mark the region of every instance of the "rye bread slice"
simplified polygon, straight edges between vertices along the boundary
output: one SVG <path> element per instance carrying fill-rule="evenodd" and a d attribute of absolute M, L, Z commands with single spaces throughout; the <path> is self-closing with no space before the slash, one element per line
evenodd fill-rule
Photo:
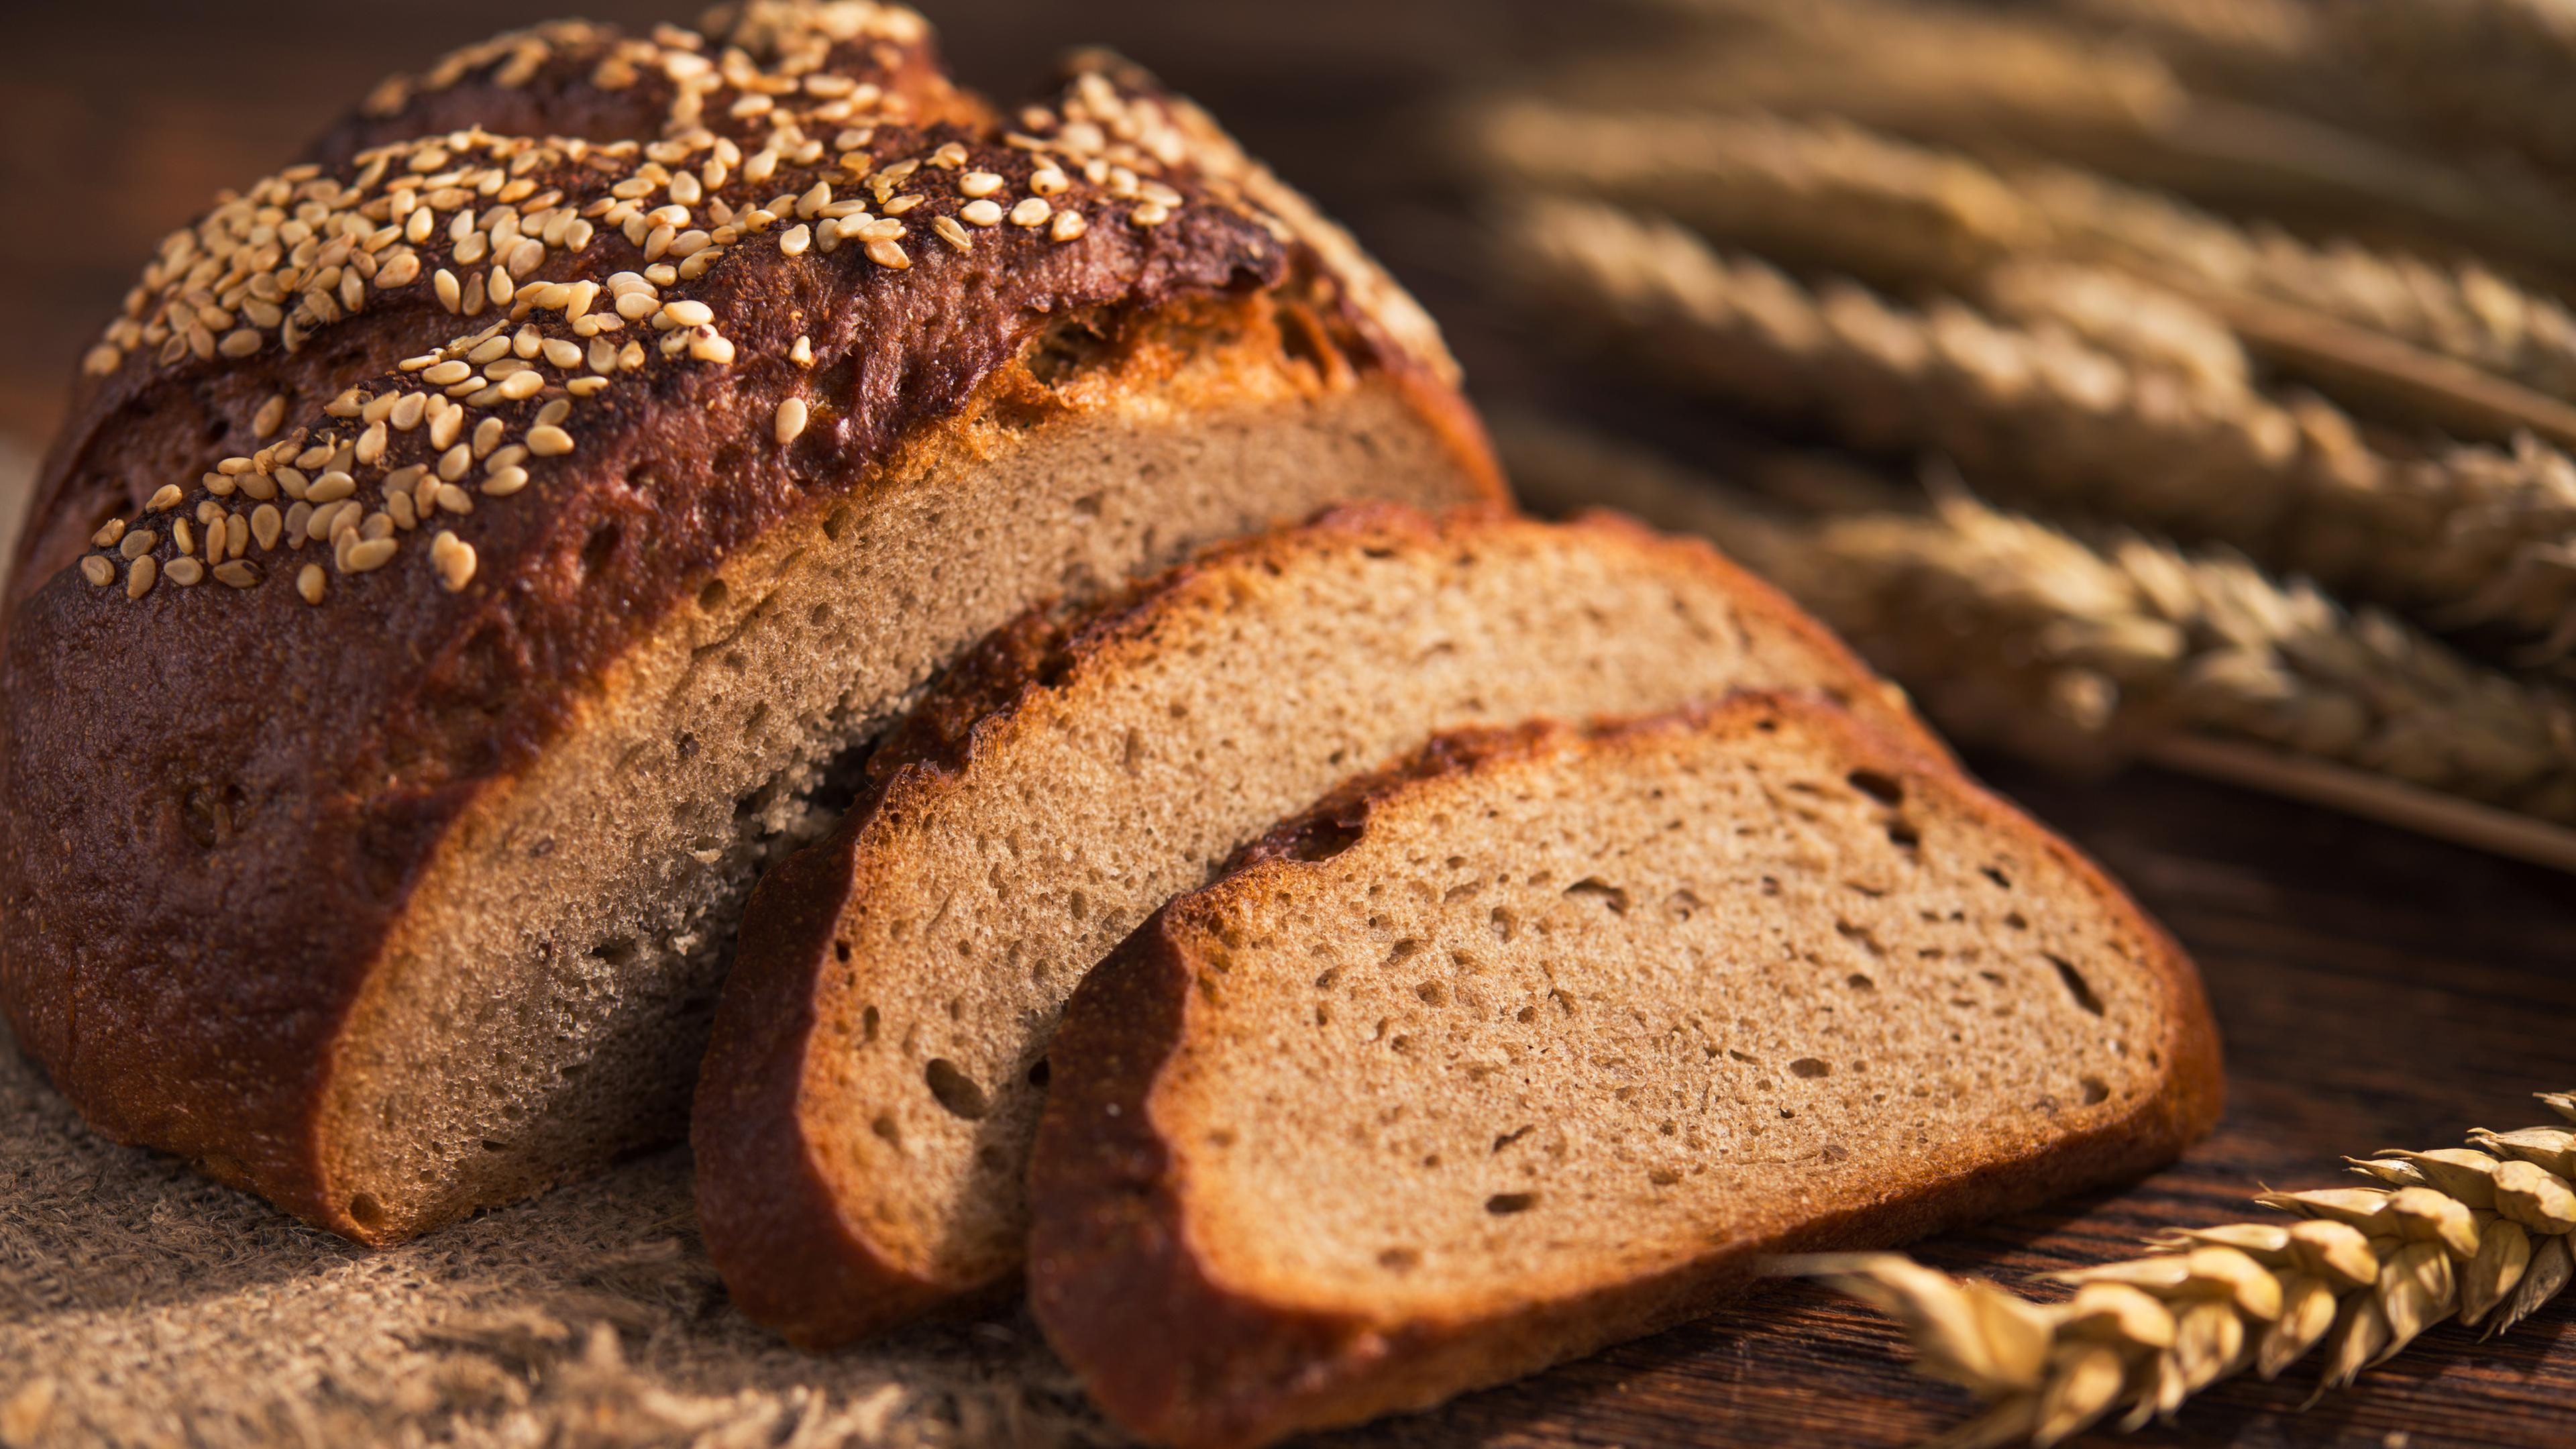
<path fill-rule="evenodd" d="M 694 1128 L 702 1228 L 711 1253 L 744 1311 L 808 1346 L 836 1342 L 1011 1285 L 1024 1253 L 1026 1155 L 1044 1093 L 1047 1042 L 1063 998 L 1087 970 L 1164 900 L 1207 881 L 1233 851 L 1351 774 L 1417 748 L 1437 731 L 1534 715 L 1656 711 L 1751 684 L 1814 690 L 1849 701 L 1937 752 L 1889 691 L 1811 621 L 1701 544 L 1665 539 L 1609 518 L 1556 526 L 1490 512 L 1447 517 L 1376 506 L 1224 548 L 1071 619 L 1034 614 L 989 639 L 935 691 L 873 762 L 863 800 L 829 839 L 776 869 L 754 895 L 700 1084 Z"/>
<path fill-rule="evenodd" d="M 1082 983 L 1053 1042 L 1051 1091 L 1032 1164 L 1031 1298 L 1043 1329 L 1111 1417 L 1149 1441 L 1236 1447 L 1431 1404 L 1702 1312 L 1772 1251 L 1886 1245 L 2157 1165 L 2208 1128 L 2220 1107 L 2219 1048 L 2194 970 L 2151 922 L 2075 851 L 1953 771 L 1825 706 L 1747 695 L 1716 709 L 1585 730 L 1543 723 L 1445 738 L 1399 768 L 1355 782 L 1248 850 L 1220 881 L 1163 908 Z"/>

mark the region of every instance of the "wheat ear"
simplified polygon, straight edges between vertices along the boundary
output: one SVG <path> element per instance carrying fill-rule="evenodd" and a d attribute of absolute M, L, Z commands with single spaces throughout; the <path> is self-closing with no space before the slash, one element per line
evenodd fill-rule
<path fill-rule="evenodd" d="M 2275 398 L 2216 369 L 2193 372 L 2147 350 L 2116 353 L 2062 325 L 2011 326 L 1955 300 L 1907 309 L 1845 282 L 1812 291 L 1760 261 L 1724 258 L 1688 230 L 1600 203 L 1548 198 L 1518 206 L 1501 226 L 1507 258 L 1554 320 L 1693 392 L 1826 421 L 1858 447 L 1946 453 L 1986 486 L 2239 548 L 2268 566 L 2315 576 L 2335 588 L 2427 612 L 2447 624 L 2494 618 L 2541 637 L 2546 653 L 2576 644 L 2576 461 L 2527 437 L 2510 450 L 2451 444 L 2419 457 L 2387 454 L 2366 443 L 2349 417 L 2314 397 Z"/>
<path fill-rule="evenodd" d="M 2576 1233 L 2576 1131 L 2544 1127 L 2504 1133 L 2472 1131 L 2469 1148 L 2385 1152 L 2352 1164 L 2379 1186 L 2259 1194 L 2254 1200 L 2299 1220 L 2172 1230 L 2149 1240 L 2158 1251 L 2142 1258 L 2049 1275 L 2076 1288 L 2067 1302 L 2038 1305 L 1982 1281 L 1952 1279 L 1896 1254 L 1817 1255 L 1785 1261 L 1783 1271 L 1814 1275 L 1902 1321 L 1925 1372 L 1965 1386 L 1990 1402 L 1984 1415 L 1941 1440 L 1950 1446 L 2053 1445 L 2115 1414 L 2125 1430 L 2174 1414 L 2192 1393 L 2249 1368 L 2268 1380 L 2324 1343 L 2323 1390 L 2348 1386 L 2362 1371 L 2396 1354 L 2425 1329 L 2455 1316 L 2494 1335 L 2513 1327 L 2558 1294 L 2571 1279 L 2570 1233 Z M 2539 1099 L 2576 1124 L 2576 1094 L 2543 1094 Z"/>
<path fill-rule="evenodd" d="M 1467 143 L 1480 166 L 1512 185 L 1574 190 L 1655 207 L 1727 243 L 1815 260 L 1887 286 L 1948 288 L 1992 302 L 1998 275 L 2041 258 L 2119 269 L 2213 307 L 2265 354 L 2401 402 L 2445 425 L 2483 433 L 2529 427 L 2564 444 L 2576 442 L 2576 315 L 2554 299 L 2517 287 L 2474 263 L 2451 266 L 2347 242 L 2317 247 L 2270 228 L 2249 229 L 2164 196 L 2063 167 L 2026 165 L 2003 171 L 1956 152 L 1914 145 L 1835 120 L 1795 121 L 1767 115 L 1643 115 L 1523 101 L 1494 106 L 1467 123 Z"/>
<path fill-rule="evenodd" d="M 2424 118 L 2440 124 L 2461 139 L 2509 147 L 2546 166 L 2564 167 L 2576 161 L 2576 119 L 2566 107 L 2567 86 L 2576 75 L 2576 19 L 2565 6 L 2542 0 L 2455 0 L 2436 7 L 2405 0 L 2331 0 L 2320 11 L 2321 26 L 2350 58 Z"/>
<path fill-rule="evenodd" d="M 1788 591 L 1910 691 L 1954 735 L 2066 765 L 2106 767 L 2179 738 L 2244 741 L 2540 819 L 2576 824 L 2576 695 L 2481 668 L 2383 611 L 2348 612 L 2309 585 L 2277 582 L 2226 550 L 2189 553 L 2124 530 L 2086 539 L 1944 489 L 1930 507 L 1904 505 L 1896 491 L 1843 484 L 1821 513 L 1772 509 L 1643 454 L 1575 432 L 1519 426 L 1497 432 L 1516 486 L 1535 507 L 1620 507 L 1661 526 L 1704 534 Z"/>

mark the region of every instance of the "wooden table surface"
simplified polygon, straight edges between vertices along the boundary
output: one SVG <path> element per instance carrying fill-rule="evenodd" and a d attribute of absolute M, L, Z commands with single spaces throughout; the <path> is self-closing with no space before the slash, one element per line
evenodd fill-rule
<path fill-rule="evenodd" d="M 2230 1107 L 2218 1134 L 2148 1182 L 1923 1245 L 1929 1261 L 2007 1280 L 2120 1252 L 2151 1228 L 2245 1217 L 2254 1185 L 2329 1185 L 2344 1152 L 2454 1144 L 2469 1126 L 2515 1127 L 2543 1119 L 2527 1092 L 2576 1087 L 2576 881 L 2330 814 L 2150 771 L 2101 784 L 2057 781 L 2006 761 L 1977 761 L 1986 777 L 2095 853 L 2198 958 L 2227 1039 Z M 312 2 L 230 5 L 107 1 L 12 17 L 16 43 L 0 56 L 0 172 L 13 212 L 1 235 L 0 446 L 42 447 L 80 352 L 160 233 L 187 220 L 214 189 L 264 172 L 380 73 L 522 18 L 521 6 L 483 0 L 374 12 Z M 1007 89 L 1036 76 L 1049 53 L 1077 39 L 1112 42 L 1211 104 L 1258 150 L 1354 224 L 1447 322 L 1488 409 L 1519 406 L 1544 374 L 1541 351 L 1476 300 L 1461 253 L 1465 226 L 1407 159 L 1436 87 L 1544 58 L 1583 29 L 1574 7 L 1479 7 L 1462 0 L 1334 0 L 1289 10 L 1123 0 L 1072 8 L 1026 0 L 926 5 L 970 80 Z M 1909 1377 L 1888 1323 L 1820 1292 L 1790 1284 L 1700 1324 L 1344 1439 L 1392 1445 L 1906 1444 L 1962 1418 L 1966 1397 Z M 2188 1406 L 2176 1426 L 2109 1443 L 2430 1446 L 2576 1444 L 2576 1314 L 2565 1302 L 2492 1344 L 2447 1325 L 2346 1393 L 2300 1413 L 2308 1381 L 2227 1383 Z M 678 5 L 616 3 L 581 6 L 604 18 L 683 18 Z"/>

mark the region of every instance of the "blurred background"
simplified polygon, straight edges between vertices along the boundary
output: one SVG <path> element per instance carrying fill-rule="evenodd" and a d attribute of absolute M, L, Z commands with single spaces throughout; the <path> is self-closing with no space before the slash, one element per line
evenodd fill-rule
<path fill-rule="evenodd" d="M 1357 233 L 1439 317 L 1527 497 L 1545 507 L 1609 504 L 1712 537 L 1804 601 L 1910 688 L 1988 777 L 2112 866 L 2200 959 L 2231 1047 L 2228 1127 L 2182 1167 L 2074 1216 L 2037 1213 L 1954 1239 L 1935 1260 L 2011 1272 L 2124 1249 L 2145 1227 L 2227 1214 L 2255 1178 L 2318 1180 L 2336 1152 L 2449 1136 L 2565 1075 L 2564 1024 L 2576 1011 L 2576 832 L 2576 313 L 2576 7 L 2559 0 L 1310 0 L 1294 6 L 1159 0 L 922 0 L 961 79 L 1008 99 L 1039 83 L 1060 50 L 1105 42 L 1162 73 Z M 0 509 L 59 418 L 79 359 L 158 239 L 230 186 L 274 170 L 379 78 L 559 7 L 93 0 L 10 7 L 0 66 L 0 316 Z M 1814 1428 L 1815 1386 L 1896 1369 L 1883 1342 L 1810 1350 L 1854 1321 L 1810 1299 L 1622 1350 L 1553 1377 L 1574 1437 L 1656 1438 L 1735 1422 L 1748 1443 Z M 2576 1370 L 2542 1362 L 2548 1333 L 2475 1356 L 2432 1352 L 2347 1408 L 2293 1419 L 2299 1391 L 2236 1383 L 2196 1422 L 2214 1440 L 2267 1443 L 2549 1442 Z M 635 26 L 694 18 L 689 0 L 570 0 L 560 8 Z M 1489 1410 L 1445 1422 L 1546 1423 Z"/>

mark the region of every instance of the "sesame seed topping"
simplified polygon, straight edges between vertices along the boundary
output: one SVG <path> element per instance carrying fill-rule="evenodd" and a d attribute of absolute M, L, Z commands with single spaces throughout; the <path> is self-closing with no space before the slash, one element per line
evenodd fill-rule
<path fill-rule="evenodd" d="M 440 576 L 443 587 L 450 592 L 460 592 L 472 579 L 476 566 L 475 550 L 450 531 L 442 531 L 434 537 L 431 552 L 432 562 Z"/>
<path fill-rule="evenodd" d="M 244 589 L 254 586 L 262 576 L 257 565 L 245 559 L 234 559 L 215 568 L 212 574 L 218 581 L 236 589 Z"/>
<path fill-rule="evenodd" d="M 139 530 L 126 533 L 119 546 L 119 555 L 128 560 L 136 559 L 152 551 L 159 543 L 158 534 L 148 530 Z"/>
<path fill-rule="evenodd" d="M 273 395 L 263 403 L 254 416 L 253 423 L 254 435 L 264 439 L 275 435 L 282 426 L 287 408 L 287 398 L 283 395 Z"/>
<path fill-rule="evenodd" d="M 128 570 L 126 592 L 129 599 L 140 599 L 152 589 L 157 579 L 159 570 L 156 562 L 151 556 L 133 558 Z"/>
<path fill-rule="evenodd" d="M 327 583 L 324 572 L 318 564 L 307 564 L 299 572 L 296 585 L 299 594 L 308 604 L 318 606 L 326 595 Z"/>
<path fill-rule="evenodd" d="M 662 308 L 659 317 L 674 327 L 692 327 L 708 325 L 713 319 L 713 312 L 705 303 L 691 300 L 672 301 Z"/>
<path fill-rule="evenodd" d="M 1034 227 L 1046 221 L 1052 212 L 1051 204 L 1042 198 L 1033 196 L 1020 201 L 1010 210 L 1009 219 L 1012 224 L 1023 227 Z"/>
<path fill-rule="evenodd" d="M 1032 172 L 1029 183 L 1030 191 L 1041 197 L 1051 197 L 1067 191 L 1071 184 L 1066 174 L 1059 168 L 1052 166 L 1043 166 Z"/>
<path fill-rule="evenodd" d="M 202 581 L 205 575 L 205 567 L 194 557 L 181 557 L 171 561 L 163 572 L 172 583 L 184 587 L 192 586 Z M 149 560 L 138 561 L 138 568 Z"/>
<path fill-rule="evenodd" d="M 459 311 L 461 306 L 461 285 L 456 275 L 444 267 L 434 273 L 433 283 L 437 298 L 446 310 L 452 313 Z M 318 597 L 311 600 L 318 603 Z"/>
<path fill-rule="evenodd" d="M 1071 242 L 1084 235 L 1088 229 L 1088 222 L 1079 211 L 1064 210 L 1056 213 L 1050 228 L 1050 238 L 1057 243 Z"/>
<path fill-rule="evenodd" d="M 92 536 L 92 545 L 103 548 L 114 546 L 124 536 L 127 526 L 123 520 L 111 518 Z"/>
<path fill-rule="evenodd" d="M 531 429 L 527 435 L 527 447 L 530 452 L 541 457 L 561 456 L 574 450 L 573 439 L 564 429 L 552 425 L 541 425 Z"/>
<path fill-rule="evenodd" d="M 776 411 L 774 432 L 778 442 L 783 445 L 792 442 L 805 430 L 808 420 L 808 407 L 801 398 L 789 397 L 779 404 Z"/>
<path fill-rule="evenodd" d="M 867 243 L 866 254 L 871 261 L 893 270 L 905 270 L 911 266 L 910 258 L 898 243 L 891 240 L 877 240 Z"/>
<path fill-rule="evenodd" d="M 795 365 L 801 368 L 810 368 L 815 361 L 810 336 L 800 334 L 790 349 L 789 360 Z"/>
<path fill-rule="evenodd" d="M 779 245 L 782 254 L 790 257 L 799 256 L 806 252 L 812 241 L 812 228 L 801 223 L 781 233 Z"/>
<path fill-rule="evenodd" d="M 158 488 L 145 505 L 146 511 L 165 511 L 178 505 L 184 498 L 183 492 L 175 483 Z"/>
<path fill-rule="evenodd" d="M 999 174 L 987 171 L 976 170 L 966 172 L 958 178 L 957 187 L 960 194 L 970 199 L 990 196 L 1001 189 L 1005 179 Z"/>
<path fill-rule="evenodd" d="M 84 578 L 93 586 L 105 587 L 115 579 L 115 567 L 102 555 L 89 555 L 82 560 L 81 567 Z"/>
<path fill-rule="evenodd" d="M 399 541 L 390 536 L 359 541 L 348 546 L 338 560 L 345 571 L 355 573 L 368 572 L 382 567 L 393 558 L 399 547 Z"/>
<path fill-rule="evenodd" d="M 1003 220 L 1003 211 L 998 204 L 988 199 L 981 199 L 968 203 L 959 210 L 958 215 L 965 222 L 978 227 L 996 227 Z"/>

